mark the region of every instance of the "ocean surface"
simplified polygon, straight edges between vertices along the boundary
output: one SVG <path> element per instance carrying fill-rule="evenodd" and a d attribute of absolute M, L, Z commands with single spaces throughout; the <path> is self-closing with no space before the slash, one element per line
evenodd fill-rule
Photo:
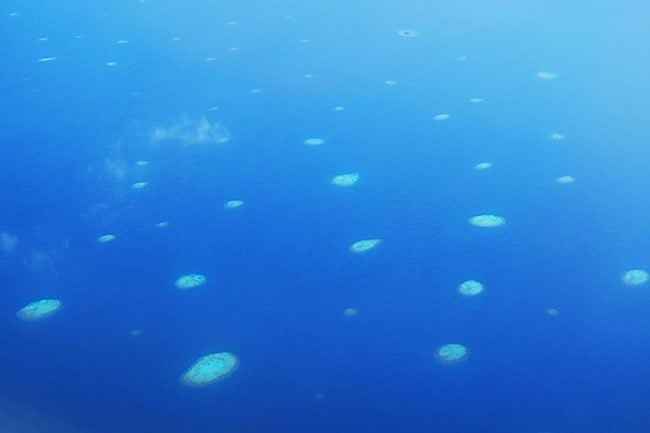
<path fill-rule="evenodd" d="M 88 1 L 2 0 L 0 10 L 0 433 L 650 433 L 650 158 L 649 1 L 290 0 L 108 0 Z M 203 355 L 231 353 L 238 366 L 210 383 L 188 383 L 186 373 Z M 34 316 L 26 306 L 49 299 L 54 310 Z M 195 275 L 196 287 L 182 288 L 184 275 Z M 476 281 L 479 293 L 461 290 L 465 281 Z"/>

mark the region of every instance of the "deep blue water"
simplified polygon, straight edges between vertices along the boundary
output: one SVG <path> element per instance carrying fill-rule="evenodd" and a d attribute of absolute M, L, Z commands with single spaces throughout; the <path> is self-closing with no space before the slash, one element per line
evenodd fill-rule
<path fill-rule="evenodd" d="M 443 432 L 448 433 L 650 433 L 650 284 L 628 287 L 620 277 L 629 269 L 650 269 L 650 149 L 650 82 L 647 78 L 650 2 L 406 0 L 314 1 L 68 1 L 8 0 L 0 3 L 0 151 L 0 431 L 10 433 L 211 433 Z M 204 388 L 183 387 L 178 378 L 199 356 L 224 350 L 238 355 L 239 368 L 229 377 Z M 40 322 L 20 321 L 15 311 L 43 297 L 61 299 L 64 308 Z M 433 353 L 450 341 L 465 344 L 469 355 L 457 364 L 440 364 Z M 205 274 L 207 284 L 185 292 L 174 287 L 175 279 L 188 272 Z M 468 224 L 469 217 L 485 213 L 505 216 L 505 226 L 481 229 Z M 457 285 L 470 278 L 483 282 L 486 291 L 473 299 L 458 294 Z M 346 189 L 329 184 L 332 176 L 359 171 L 360 182 Z M 347 251 L 351 242 L 379 237 L 379 247 L 360 255 Z M 230 138 L 226 143 L 196 140 L 202 123 Z M 244 200 L 240 208 L 224 209 L 225 201 Z M 321 146 L 304 145 L 308 137 L 324 138 Z M 544 70 L 558 75 L 550 81 L 536 77 Z M 110 232 L 116 239 L 102 244 L 95 239 Z M 573 176 L 575 183 L 557 184 L 558 176 Z M 417 31 L 417 37 L 400 37 L 399 29 Z M 474 166 L 487 160 L 493 167 L 479 171 Z M 359 310 L 353 318 L 342 314 L 347 307 Z M 156 141 L 155 130 L 172 137 Z"/>

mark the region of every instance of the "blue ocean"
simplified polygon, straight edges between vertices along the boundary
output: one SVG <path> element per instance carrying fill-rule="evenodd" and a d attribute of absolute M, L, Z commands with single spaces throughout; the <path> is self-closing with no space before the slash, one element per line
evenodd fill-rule
<path fill-rule="evenodd" d="M 84 1 L 4 0 L 0 5 L 0 157 L 0 433 L 650 433 L 650 144 L 649 3 L 645 1 L 304 0 L 110 0 Z"/>

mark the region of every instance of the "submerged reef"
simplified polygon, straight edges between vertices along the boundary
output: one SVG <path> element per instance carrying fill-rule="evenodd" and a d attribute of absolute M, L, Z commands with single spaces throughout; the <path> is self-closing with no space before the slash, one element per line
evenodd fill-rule
<path fill-rule="evenodd" d="M 447 364 L 455 363 L 459 362 L 463 360 L 467 357 L 467 350 L 465 346 L 461 344 L 457 343 L 448 343 L 438 348 L 435 354 L 435 356 L 439 362 Z"/>
<path fill-rule="evenodd" d="M 505 218 L 496 215 L 488 214 L 484 214 L 482 215 L 478 215 L 473 217 L 469 219 L 469 224 L 479 227 L 488 228 L 492 228 L 500 226 L 505 224 Z"/>
<path fill-rule="evenodd" d="M 365 240 L 360 240 L 350 245 L 349 251 L 357 254 L 365 252 L 374 248 L 381 242 L 381 239 L 363 239 Z"/>
<path fill-rule="evenodd" d="M 188 274 L 180 277 L 176 280 L 175 285 L 177 288 L 185 290 L 190 289 L 201 286 L 201 285 L 205 284 L 207 280 L 205 276 L 201 274 Z"/>
<path fill-rule="evenodd" d="M 57 299 L 43 299 L 31 303 L 21 309 L 16 313 L 19 319 L 26 321 L 35 321 L 44 319 L 56 313 L 62 307 L 62 302 Z"/>
<path fill-rule="evenodd" d="M 223 352 L 205 355 L 200 358 L 186 371 L 180 376 L 180 382 L 187 386 L 205 386 L 221 380 L 231 374 L 236 368 L 238 364 L 238 358 L 234 354 L 227 352 Z"/>
<path fill-rule="evenodd" d="M 647 283 L 650 279 L 650 275 L 647 271 L 640 269 L 634 269 L 628 271 L 624 273 L 622 277 L 622 281 L 627 285 L 632 286 L 636 286 L 641 285 Z"/>
<path fill-rule="evenodd" d="M 478 281 L 474 280 L 467 280 L 459 285 L 458 290 L 462 295 L 467 296 L 474 296 L 478 295 L 483 292 L 484 288 L 483 284 Z"/>
<path fill-rule="evenodd" d="M 342 187 L 346 187 L 355 185 L 358 181 L 360 177 L 360 174 L 356 172 L 352 173 L 343 174 L 335 176 L 331 179 L 330 183 L 336 186 Z"/>

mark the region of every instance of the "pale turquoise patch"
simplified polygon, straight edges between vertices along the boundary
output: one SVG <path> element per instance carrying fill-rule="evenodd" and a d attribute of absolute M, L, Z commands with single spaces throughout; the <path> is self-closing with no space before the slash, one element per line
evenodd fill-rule
<path fill-rule="evenodd" d="M 342 187 L 346 187 L 355 185 L 358 181 L 360 177 L 360 173 L 354 172 L 335 176 L 330 181 L 333 185 Z"/>
<path fill-rule="evenodd" d="M 572 183 L 576 180 L 571 176 L 561 176 L 557 178 L 556 177 L 556 182 L 560 184 L 567 184 Z"/>
<path fill-rule="evenodd" d="M 484 214 L 482 215 L 478 215 L 473 217 L 469 219 L 469 223 L 475 226 L 487 228 L 491 228 L 500 226 L 505 223 L 505 218 L 499 216 L 488 214 Z"/>
<path fill-rule="evenodd" d="M 185 290 L 195 288 L 200 286 L 206 283 L 206 277 L 201 274 L 190 274 L 179 277 L 174 284 L 177 288 Z"/>
<path fill-rule="evenodd" d="M 238 360 L 235 354 L 227 352 L 220 352 L 206 355 L 200 358 L 185 372 L 181 376 L 180 380 L 182 384 L 189 386 L 205 386 L 220 380 L 224 378 L 234 371 L 238 364 Z"/>
<path fill-rule="evenodd" d="M 100 243 L 105 243 L 110 242 L 116 239 L 116 236 L 112 234 L 105 234 L 100 236 L 95 240 Z"/>
<path fill-rule="evenodd" d="M 230 200 L 225 202 L 224 207 L 227 209 L 231 209 L 239 207 L 243 205 L 244 203 L 244 201 L 240 200 Z"/>
<path fill-rule="evenodd" d="M 625 284 L 630 286 L 634 286 L 641 285 L 647 283 L 650 279 L 650 275 L 647 271 L 640 269 L 635 269 L 627 271 L 623 274 L 622 279 Z"/>
<path fill-rule="evenodd" d="M 360 240 L 350 245 L 349 250 L 354 253 L 362 253 L 372 249 L 376 247 L 381 241 L 381 239 L 363 239 L 365 240 Z"/>
<path fill-rule="evenodd" d="M 460 293 L 466 296 L 475 296 L 483 292 L 484 288 L 483 284 L 478 281 L 474 280 L 468 280 L 459 285 L 458 289 Z"/>
<path fill-rule="evenodd" d="M 461 344 L 455 343 L 450 343 L 442 346 L 436 351 L 436 356 L 441 362 L 446 363 L 452 363 L 460 361 L 467 356 L 467 351 L 466 347 Z"/>
<path fill-rule="evenodd" d="M 50 316 L 57 312 L 62 307 L 62 301 L 55 299 L 44 299 L 30 303 L 21 309 L 16 313 L 19 318 L 26 321 L 31 321 L 40 320 Z"/>
<path fill-rule="evenodd" d="M 304 140 L 304 144 L 312 146 L 316 146 L 321 145 L 325 143 L 325 140 L 321 138 L 315 137 L 311 137 Z"/>

